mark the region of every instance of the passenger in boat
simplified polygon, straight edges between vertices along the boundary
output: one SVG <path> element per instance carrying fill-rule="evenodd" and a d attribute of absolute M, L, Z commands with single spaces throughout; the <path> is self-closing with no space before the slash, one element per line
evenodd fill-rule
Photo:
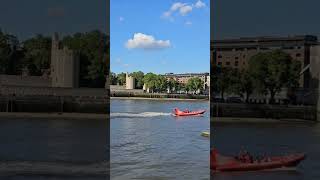
<path fill-rule="evenodd" d="M 189 113 L 190 112 L 187 108 L 184 112 L 183 110 L 184 113 Z"/>
<path fill-rule="evenodd" d="M 253 163 L 254 161 L 254 159 L 252 155 L 248 152 L 246 152 L 246 154 L 244 156 L 244 162 L 247 163 Z"/>

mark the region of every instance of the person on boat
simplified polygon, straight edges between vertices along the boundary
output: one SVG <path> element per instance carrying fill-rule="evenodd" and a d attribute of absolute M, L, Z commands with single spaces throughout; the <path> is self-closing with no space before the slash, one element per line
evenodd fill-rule
<path fill-rule="evenodd" d="M 247 163 L 253 163 L 254 162 L 253 157 L 249 152 L 246 152 L 245 156 L 244 154 L 244 162 Z"/>
<path fill-rule="evenodd" d="M 186 109 L 182 112 L 187 113 L 191 112 L 187 109 Z"/>
<path fill-rule="evenodd" d="M 243 148 L 241 148 L 237 157 L 235 158 L 238 160 L 242 162 L 246 161 L 245 160 L 246 151 L 243 150 Z"/>

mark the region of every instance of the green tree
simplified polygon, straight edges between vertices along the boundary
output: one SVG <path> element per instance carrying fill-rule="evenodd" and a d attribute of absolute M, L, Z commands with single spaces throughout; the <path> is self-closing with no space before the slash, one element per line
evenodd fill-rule
<path fill-rule="evenodd" d="M 176 91 L 178 92 L 179 91 L 186 91 L 186 89 L 185 84 L 181 83 L 177 83 Z"/>
<path fill-rule="evenodd" d="M 160 75 L 157 75 L 156 80 L 156 84 L 155 82 L 157 92 L 164 92 L 166 91 L 168 86 L 167 81 L 167 80 L 164 76 Z"/>
<path fill-rule="evenodd" d="M 43 70 L 48 69 L 50 68 L 51 54 L 51 39 L 50 37 L 46 37 L 40 34 L 38 34 L 38 35 L 23 42 L 23 46 L 25 51 L 25 66 L 28 68 L 31 75 L 42 75 L 43 71 Z"/>
<path fill-rule="evenodd" d="M 64 46 L 66 46 L 71 49 L 80 52 L 80 81 L 87 82 L 90 86 L 97 87 L 103 87 L 105 82 L 106 75 L 107 75 L 109 70 L 107 64 L 108 64 L 107 59 L 109 53 L 108 49 L 109 41 L 109 36 L 97 30 L 86 33 L 77 33 L 73 35 L 64 37 L 62 41 Z"/>
<path fill-rule="evenodd" d="M 187 83 L 186 86 L 188 91 L 192 91 L 193 93 L 197 93 L 197 91 L 201 91 L 203 90 L 204 82 L 198 77 L 192 77 L 194 78 L 190 78 Z"/>
<path fill-rule="evenodd" d="M 117 75 L 117 84 L 121 85 L 121 86 L 126 84 L 126 73 L 123 73 L 123 72 Z"/>
<path fill-rule="evenodd" d="M 178 91 L 179 89 L 178 88 L 179 84 L 175 79 L 171 78 L 170 78 L 167 83 L 168 87 L 168 88 L 171 92 L 174 91 Z"/>
<path fill-rule="evenodd" d="M 134 77 L 136 85 L 137 90 L 138 89 L 142 89 L 144 84 L 143 80 L 144 76 L 144 73 L 140 71 L 136 72 L 134 72 L 129 75 L 133 77 Z"/>
<path fill-rule="evenodd" d="M 153 92 L 158 89 L 157 88 L 158 83 L 157 85 L 158 76 L 156 74 L 152 73 L 148 73 L 144 76 L 143 80 L 145 83 L 147 87 L 148 88 L 149 88 L 151 92 Z"/>
<path fill-rule="evenodd" d="M 296 68 L 291 67 L 296 65 L 293 61 L 290 55 L 280 50 L 276 50 L 274 51 L 262 53 L 259 53 L 251 58 L 249 62 L 249 71 L 253 78 L 254 78 L 255 84 L 260 90 L 262 92 L 267 92 L 270 94 L 270 98 L 269 103 L 275 103 L 275 95 L 284 87 L 288 86 L 288 81 L 291 84 L 295 84 L 295 78 L 297 77 L 296 73 Z M 290 76 L 294 76 L 292 80 Z M 290 70 L 294 68 L 295 70 Z"/>
<path fill-rule="evenodd" d="M 224 96 L 227 91 L 230 91 L 230 89 L 232 85 L 232 70 L 233 69 L 229 68 L 218 67 L 216 74 L 215 73 L 214 77 L 216 80 L 215 90 L 220 93 L 222 99 L 224 99 Z"/>
<path fill-rule="evenodd" d="M 243 70 L 240 72 L 235 73 L 233 79 L 237 81 L 233 82 L 233 85 L 235 89 L 234 93 L 238 94 L 242 97 L 246 96 L 246 101 L 248 104 L 250 96 L 253 93 L 254 89 L 253 80 L 249 72 L 245 70 Z"/>
<path fill-rule="evenodd" d="M 3 33 L 0 29 L 0 73 L 3 74 L 16 74 L 20 72 L 22 68 L 22 62 L 21 64 L 24 55 L 22 51 L 18 50 L 20 46 L 20 44 L 17 38 L 18 37 L 16 37 L 12 35 Z"/>
<path fill-rule="evenodd" d="M 115 73 L 111 72 L 109 72 L 110 84 L 111 85 L 117 85 L 118 79 L 117 80 L 117 75 Z"/>

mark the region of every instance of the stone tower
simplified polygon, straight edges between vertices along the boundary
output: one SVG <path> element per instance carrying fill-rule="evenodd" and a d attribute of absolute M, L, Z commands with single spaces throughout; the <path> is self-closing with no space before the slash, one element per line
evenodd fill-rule
<path fill-rule="evenodd" d="M 134 77 L 128 75 L 130 74 L 126 73 L 126 89 L 135 89 L 135 81 Z"/>
<path fill-rule="evenodd" d="M 80 65 L 79 60 L 80 62 L 79 54 L 67 48 L 68 47 L 61 48 L 60 43 L 59 36 L 56 32 L 52 38 L 51 62 L 51 69 L 52 87 L 74 88 L 78 88 L 79 86 L 79 69 Z"/>

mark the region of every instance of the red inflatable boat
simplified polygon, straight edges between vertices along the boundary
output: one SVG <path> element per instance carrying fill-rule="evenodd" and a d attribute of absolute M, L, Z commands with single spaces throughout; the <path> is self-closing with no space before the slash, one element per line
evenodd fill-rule
<path fill-rule="evenodd" d="M 175 108 L 174 111 L 174 115 L 177 116 L 191 116 L 200 115 L 205 113 L 205 110 L 191 111 L 185 110 L 187 111 L 182 111 L 177 108 Z"/>
<path fill-rule="evenodd" d="M 252 159 L 246 162 L 242 161 L 237 158 L 233 157 L 221 156 L 223 155 L 218 154 L 217 150 L 213 149 L 215 150 L 211 150 L 210 155 L 210 164 L 211 169 L 215 172 L 238 171 L 252 171 L 269 170 L 283 168 L 294 167 L 298 165 L 301 161 L 305 159 L 306 155 L 302 153 L 286 155 L 287 156 L 271 157 L 265 157 L 265 158 L 258 161 L 259 160 L 252 160 Z"/>

